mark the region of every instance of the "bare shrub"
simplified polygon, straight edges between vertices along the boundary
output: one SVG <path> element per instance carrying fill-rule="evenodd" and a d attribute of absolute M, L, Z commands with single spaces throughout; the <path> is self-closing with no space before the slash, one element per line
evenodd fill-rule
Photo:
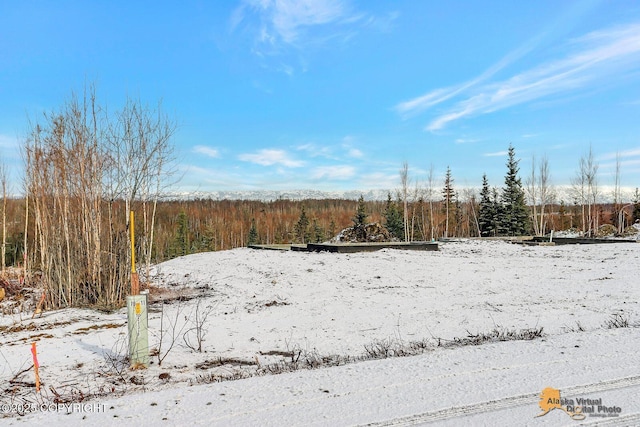
<path fill-rule="evenodd" d="M 620 313 L 614 313 L 603 325 L 609 329 L 621 328 L 625 328 L 630 327 L 629 322 L 629 317 Z"/>
<path fill-rule="evenodd" d="M 115 342 L 112 347 L 111 350 L 103 354 L 104 363 L 100 368 L 100 374 L 105 377 L 110 377 L 115 378 L 117 382 L 123 383 L 126 382 L 126 375 L 130 362 L 128 354 L 128 343 L 124 335 L 121 335 Z"/>
<path fill-rule="evenodd" d="M 487 333 L 480 333 L 474 334 L 467 331 L 467 337 L 459 338 L 457 337 L 452 340 L 447 340 L 439 339 L 438 346 L 447 347 L 453 347 L 471 345 L 478 345 L 489 342 L 520 340 L 531 340 L 543 337 L 543 327 L 523 329 L 518 331 L 514 330 L 509 330 L 497 327 Z"/>
<path fill-rule="evenodd" d="M 566 331 L 571 332 L 583 332 L 587 330 L 581 325 L 582 324 L 578 321 L 576 321 L 576 326 L 574 327 L 566 326 L 566 325 L 562 328 Z"/>
<path fill-rule="evenodd" d="M 205 326 L 207 319 L 213 310 L 213 306 L 208 306 L 201 310 L 201 299 L 198 299 L 196 305 L 193 315 L 189 315 L 191 327 L 186 330 L 183 335 L 183 341 L 187 347 L 194 351 L 202 352 L 202 345 L 205 337 L 208 331 L 204 326 Z"/>
<path fill-rule="evenodd" d="M 159 338 L 158 344 L 155 351 L 153 353 L 157 358 L 159 367 L 174 347 L 178 337 L 182 334 L 187 324 L 186 322 L 183 322 L 181 327 L 179 325 L 183 307 L 182 302 L 179 298 L 175 307 L 175 315 L 170 317 L 167 313 L 166 317 L 164 300 L 161 300 L 161 310 Z M 165 317 L 167 318 L 166 323 L 165 325 Z"/>

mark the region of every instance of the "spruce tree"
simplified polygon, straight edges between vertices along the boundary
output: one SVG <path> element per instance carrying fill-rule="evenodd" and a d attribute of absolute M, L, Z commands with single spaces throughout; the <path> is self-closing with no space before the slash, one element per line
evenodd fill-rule
<path fill-rule="evenodd" d="M 494 236 L 499 236 L 508 235 L 508 230 L 504 226 L 502 219 L 504 216 L 505 209 L 500 200 L 499 190 L 495 187 L 492 190 L 492 196 L 493 218 L 492 231 L 493 229 Z"/>
<path fill-rule="evenodd" d="M 366 224 L 366 219 L 368 215 L 366 213 L 366 206 L 362 194 L 358 200 L 356 213 L 353 219 L 352 219 L 355 227 L 364 227 Z"/>
<path fill-rule="evenodd" d="M 319 224 L 316 218 L 314 218 L 311 225 L 311 241 L 315 243 L 320 243 L 324 241 L 325 240 L 324 238 L 325 234 L 324 230 Z"/>
<path fill-rule="evenodd" d="M 455 192 L 453 188 L 453 180 L 450 167 L 448 165 L 445 177 L 444 187 L 442 192 L 443 196 L 443 212 L 445 215 L 445 232 L 444 237 L 446 238 L 450 236 L 450 230 L 455 228 L 455 221 L 456 217 L 455 208 Z"/>
<path fill-rule="evenodd" d="M 385 227 L 394 238 L 403 239 L 404 235 L 404 225 L 402 215 L 399 211 L 397 204 L 391 199 L 391 195 L 389 192 L 388 196 L 384 213 L 383 213 L 385 221 Z"/>
<path fill-rule="evenodd" d="M 173 257 L 177 257 L 187 255 L 190 253 L 189 235 L 188 223 L 188 219 L 186 214 L 184 210 L 179 213 L 177 220 L 177 226 L 175 236 L 173 241 L 171 247 L 170 251 Z"/>
<path fill-rule="evenodd" d="M 329 238 L 334 238 L 332 237 L 336 236 L 336 226 L 337 228 L 333 215 L 332 215 L 328 230 Z"/>
<path fill-rule="evenodd" d="M 301 209 L 301 214 L 298 221 L 294 227 L 295 240 L 300 243 L 306 243 L 310 241 L 311 236 L 309 230 L 309 226 L 310 222 L 306 214 L 305 208 L 303 205 Z"/>
<path fill-rule="evenodd" d="M 248 246 L 257 244 L 259 239 L 259 237 L 256 225 L 255 219 L 252 219 L 248 237 Z"/>
<path fill-rule="evenodd" d="M 566 222 L 566 218 L 567 214 L 566 207 L 564 200 L 561 200 L 559 208 L 559 210 L 560 230 L 564 230 L 567 229 Z"/>
<path fill-rule="evenodd" d="M 496 222 L 496 208 L 486 174 L 483 175 L 482 187 L 480 195 L 481 198 L 478 216 L 478 220 L 481 236 L 484 237 L 496 236 L 497 230 L 495 226 Z"/>
<path fill-rule="evenodd" d="M 640 221 L 640 194 L 638 188 L 635 189 L 633 204 L 634 202 L 634 205 L 632 213 L 631 222 L 634 224 L 639 221 Z"/>
<path fill-rule="evenodd" d="M 505 234 L 511 236 L 520 236 L 529 233 L 529 218 L 528 209 L 525 200 L 525 194 L 521 180 L 518 175 L 519 169 L 519 160 L 516 160 L 514 147 L 510 145 L 508 150 L 507 173 L 505 177 L 505 186 L 503 189 L 501 198 L 503 210 L 500 222 Z"/>
<path fill-rule="evenodd" d="M 365 228 L 367 215 L 366 212 L 366 208 L 363 196 L 361 195 L 358 201 L 355 217 L 351 220 L 354 222 L 354 230 L 356 237 L 357 241 L 362 241 L 366 240 L 366 235 Z"/>

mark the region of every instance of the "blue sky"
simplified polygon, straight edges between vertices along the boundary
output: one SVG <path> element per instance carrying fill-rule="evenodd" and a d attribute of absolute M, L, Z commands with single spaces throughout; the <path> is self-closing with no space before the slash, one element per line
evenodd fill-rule
<path fill-rule="evenodd" d="M 449 165 L 457 187 L 479 186 L 484 172 L 493 186 L 502 186 L 508 145 L 514 145 L 523 176 L 529 172 L 532 157 L 548 156 L 552 182 L 559 186 L 569 184 L 590 145 L 599 164 L 599 184 L 612 185 L 616 152 L 620 157 L 622 186 L 633 188 L 640 186 L 640 1 L 413 1 L 281 0 L 151 2 L 97 1 L 0 1 L 0 153 L 16 178 L 21 174 L 18 146 L 28 127 L 28 121 L 61 106 L 73 90 L 81 92 L 86 81 L 96 83 L 99 102 L 115 110 L 128 95 L 153 105 L 161 98 L 164 109 L 180 123 L 174 141 L 183 178 L 179 185 L 184 191 L 265 190 L 357 190 L 398 188 L 401 163 L 408 162 L 411 181 L 423 183 L 432 164 L 438 185 Z"/>

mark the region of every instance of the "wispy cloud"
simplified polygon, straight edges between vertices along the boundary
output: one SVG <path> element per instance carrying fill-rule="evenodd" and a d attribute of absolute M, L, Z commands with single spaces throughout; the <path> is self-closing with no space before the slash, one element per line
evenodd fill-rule
<path fill-rule="evenodd" d="M 7 135 L 0 134 L 0 149 L 15 149 L 18 145 L 18 140 L 15 138 L 11 137 Z"/>
<path fill-rule="evenodd" d="M 508 151 L 498 151 L 500 152 L 484 153 L 483 156 L 486 157 L 497 157 L 506 156 L 508 155 Z"/>
<path fill-rule="evenodd" d="M 264 149 L 254 153 L 250 153 L 240 154 L 238 157 L 239 160 L 253 163 L 265 166 L 279 165 L 292 168 L 305 166 L 303 161 L 295 160 L 289 157 L 288 153 L 283 150 Z"/>
<path fill-rule="evenodd" d="M 517 49 L 511 52 L 486 70 L 480 75 L 466 82 L 449 87 L 436 89 L 416 98 L 399 103 L 395 108 L 397 112 L 406 118 L 413 116 L 431 107 L 442 103 L 491 78 L 497 73 L 525 55 L 535 47 L 539 42 L 540 38 L 536 37 Z"/>
<path fill-rule="evenodd" d="M 613 152 L 607 153 L 599 157 L 602 160 L 610 160 L 615 159 L 619 157 L 621 160 L 632 157 L 640 157 L 640 147 L 635 148 L 618 152 Z"/>
<path fill-rule="evenodd" d="M 339 165 L 335 166 L 324 166 L 318 167 L 313 169 L 311 176 L 314 179 L 336 179 L 340 180 L 345 179 L 349 179 L 355 176 L 356 169 L 352 166 L 346 165 Z"/>
<path fill-rule="evenodd" d="M 219 158 L 220 156 L 219 150 L 215 148 L 201 145 L 198 145 L 193 147 L 193 152 L 195 153 L 202 154 L 209 157 L 214 158 Z"/>
<path fill-rule="evenodd" d="M 356 158 L 362 158 L 364 155 L 364 153 L 360 150 L 356 148 L 351 147 L 347 147 L 347 154 L 349 157 Z"/>
<path fill-rule="evenodd" d="M 353 146 L 357 141 L 357 138 L 353 136 L 347 135 L 341 140 L 343 141 L 342 146 L 343 149 L 346 150 L 346 156 L 353 158 L 361 158 L 365 155 L 361 150 Z"/>
<path fill-rule="evenodd" d="M 246 0 L 234 12 L 231 17 L 231 26 L 232 30 L 239 26 L 242 22 L 251 18 L 256 14 L 259 21 L 259 31 L 256 38 L 259 44 L 274 46 L 282 44 L 289 45 L 298 44 L 310 28 L 325 26 L 332 24 L 353 22 L 357 14 L 353 13 L 348 1 L 344 0 Z"/>
<path fill-rule="evenodd" d="M 457 138 L 454 142 L 457 144 L 463 144 L 474 143 L 480 141 L 477 139 L 461 138 Z"/>
<path fill-rule="evenodd" d="M 309 63 L 308 57 L 319 48 L 347 43 L 362 31 L 389 32 L 398 14 L 393 12 L 383 17 L 375 17 L 368 13 L 356 10 L 351 0 L 244 0 L 234 11 L 229 19 L 231 32 L 251 35 L 251 50 L 262 62 L 263 67 L 292 76 L 299 70 L 306 71 Z"/>
<path fill-rule="evenodd" d="M 395 187 L 399 184 L 399 177 L 398 173 L 392 173 L 377 172 L 369 174 L 364 174 L 360 180 L 360 184 L 363 188 L 380 189 L 391 189 Z"/>
<path fill-rule="evenodd" d="M 431 120 L 425 130 L 437 131 L 451 123 L 466 117 L 486 114 L 553 95 L 557 95 L 583 89 L 600 81 L 617 77 L 628 71 L 640 69 L 640 22 L 627 25 L 596 31 L 574 40 L 569 41 L 564 47 L 570 51 L 564 57 L 544 63 L 514 75 L 506 80 L 494 82 L 486 82 L 491 77 L 528 51 L 530 47 L 526 46 L 509 55 L 478 77 L 470 81 L 457 86 L 436 89 L 424 95 L 397 105 L 396 110 L 403 116 L 420 112 L 454 98 L 461 98 L 445 112 Z"/>
<path fill-rule="evenodd" d="M 314 143 L 306 143 L 296 147 L 296 150 L 305 152 L 311 157 L 322 157 L 331 158 L 333 151 L 330 146 L 320 146 Z"/>

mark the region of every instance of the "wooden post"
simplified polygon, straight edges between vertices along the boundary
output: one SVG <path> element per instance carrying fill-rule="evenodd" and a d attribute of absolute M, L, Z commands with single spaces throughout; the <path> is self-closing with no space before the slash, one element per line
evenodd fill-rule
<path fill-rule="evenodd" d="M 136 271 L 135 254 L 135 240 L 134 217 L 134 212 L 130 210 L 130 221 L 129 219 L 130 227 L 131 256 L 131 295 L 139 295 L 139 277 Z"/>

